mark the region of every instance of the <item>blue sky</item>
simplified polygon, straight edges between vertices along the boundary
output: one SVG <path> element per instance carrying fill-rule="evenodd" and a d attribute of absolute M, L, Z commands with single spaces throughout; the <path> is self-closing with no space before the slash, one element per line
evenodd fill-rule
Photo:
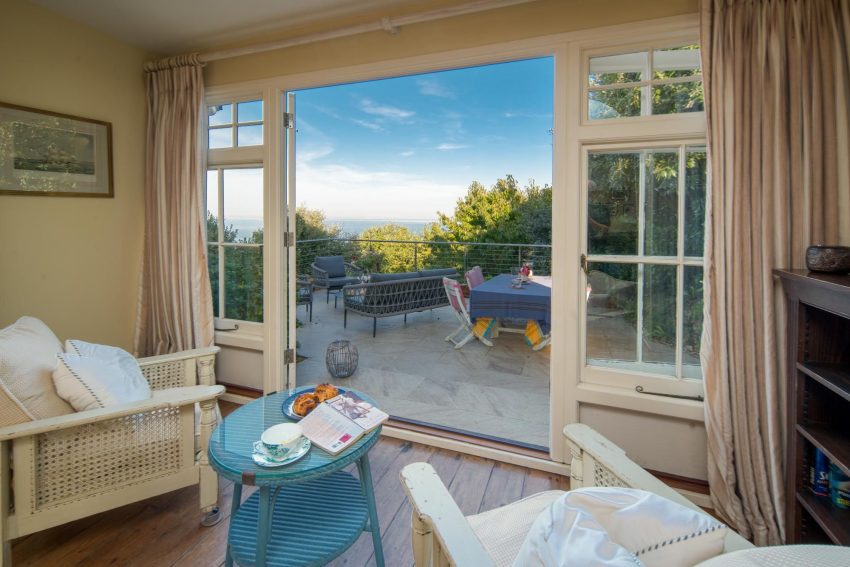
<path fill-rule="evenodd" d="M 531 178 L 541 185 L 551 184 L 552 164 L 553 61 L 550 57 L 509 63 L 305 90 L 296 92 L 296 149 L 297 203 L 324 210 L 328 218 L 434 220 L 438 211 L 450 213 L 473 179 L 489 186 L 510 172 L 524 185 Z"/>

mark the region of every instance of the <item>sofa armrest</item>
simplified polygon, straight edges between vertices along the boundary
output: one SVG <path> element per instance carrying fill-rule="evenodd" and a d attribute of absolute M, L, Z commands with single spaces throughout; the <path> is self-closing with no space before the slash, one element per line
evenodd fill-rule
<path fill-rule="evenodd" d="M 446 555 L 451 565 L 485 567 L 495 566 L 493 562 L 436 472 L 430 464 L 420 462 L 410 464 L 403 468 L 400 474 L 401 483 L 407 496 L 413 507 L 413 535 L 414 557 L 417 567 L 442 564 L 439 555 Z M 429 542 L 429 537 L 437 540 Z"/>
<path fill-rule="evenodd" d="M 318 267 L 315 263 L 311 263 L 311 269 L 315 284 L 323 287 L 327 285 L 328 279 L 328 272 Z"/>
<path fill-rule="evenodd" d="M 75 413 L 18 424 L 0 428 L 0 442 L 25 437 L 96 423 L 127 416 L 162 409 L 178 407 L 216 399 L 224 393 L 224 386 L 194 386 L 177 388 L 155 392 L 153 397 L 142 401 Z"/>
<path fill-rule="evenodd" d="M 182 351 L 174 353 L 147 357 L 137 359 L 138 364 L 143 367 L 151 366 L 164 363 L 180 361 L 198 358 L 215 355 L 220 352 L 220 348 L 216 346 L 207 347 Z"/>

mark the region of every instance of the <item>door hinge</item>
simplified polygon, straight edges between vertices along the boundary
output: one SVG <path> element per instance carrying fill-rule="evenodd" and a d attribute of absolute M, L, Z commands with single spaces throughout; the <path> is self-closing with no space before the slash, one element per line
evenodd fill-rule
<path fill-rule="evenodd" d="M 284 128 L 289 129 L 295 129 L 295 117 L 293 113 L 283 113 L 283 124 Z"/>
<path fill-rule="evenodd" d="M 580 266 L 585 275 L 589 275 L 588 264 L 587 256 L 585 254 L 581 254 L 580 259 Z"/>
<path fill-rule="evenodd" d="M 295 236 L 293 232 L 283 232 L 283 244 L 286 248 L 290 247 L 295 246 L 296 242 L 295 241 Z"/>
<path fill-rule="evenodd" d="M 291 364 L 296 362 L 296 353 L 295 349 L 285 349 L 284 354 L 284 364 Z"/>

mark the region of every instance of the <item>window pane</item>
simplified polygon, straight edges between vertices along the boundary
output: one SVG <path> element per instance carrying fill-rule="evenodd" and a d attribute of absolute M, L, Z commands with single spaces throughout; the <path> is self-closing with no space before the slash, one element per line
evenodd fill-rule
<path fill-rule="evenodd" d="M 232 104 L 224 104 L 222 105 L 212 105 L 208 107 L 209 123 L 210 126 L 232 124 Z"/>
<path fill-rule="evenodd" d="M 701 74 L 701 66 L 699 46 L 694 44 L 680 47 L 653 51 L 653 79 L 664 79 L 693 76 Z"/>
<path fill-rule="evenodd" d="M 263 242 L 263 168 L 258 168 L 224 169 L 224 199 L 223 203 L 224 217 L 224 242 L 242 242 L 259 244 Z"/>
<path fill-rule="evenodd" d="M 666 256 L 677 256 L 678 232 L 678 152 L 666 150 L 646 152 L 645 171 L 645 238 L 644 251 L 645 255 Z"/>
<path fill-rule="evenodd" d="M 641 52 L 591 58 L 589 64 L 588 85 L 593 86 L 618 84 L 641 81 L 644 77 L 644 71 L 648 65 L 646 52 Z"/>
<path fill-rule="evenodd" d="M 261 100 L 238 103 L 237 113 L 238 123 L 262 121 L 263 119 L 263 104 L 262 100 Z"/>
<path fill-rule="evenodd" d="M 237 130 L 237 145 L 241 147 L 248 146 L 263 145 L 263 125 L 252 125 L 250 126 L 240 126 Z"/>
<path fill-rule="evenodd" d="M 643 332 L 642 349 L 644 362 L 657 363 L 667 363 L 647 370 L 655 373 L 675 376 L 676 320 L 677 287 L 676 266 L 645 265 L 643 269 Z"/>
<path fill-rule="evenodd" d="M 209 129 L 209 148 L 211 149 L 232 147 L 232 128 L 229 127 L 225 128 Z"/>
<path fill-rule="evenodd" d="M 621 153 L 590 153 L 588 157 L 588 250 L 590 254 L 605 254 L 634 255 L 638 253 L 638 213 L 640 157 L 638 152 L 623 152 Z"/>
<path fill-rule="evenodd" d="M 633 264 L 589 263 L 586 327 L 587 331 L 586 348 L 586 357 L 588 361 L 636 361 L 637 281 L 637 266 Z"/>
<path fill-rule="evenodd" d="M 217 170 L 208 170 L 207 174 L 206 195 L 207 221 L 207 242 L 218 242 L 218 174 Z"/>
<path fill-rule="evenodd" d="M 682 351 L 683 375 L 687 377 L 701 379 L 700 364 L 699 356 L 703 326 L 703 268 L 698 266 L 684 266 L 684 288 L 683 339 Z"/>
<path fill-rule="evenodd" d="M 606 119 L 624 117 L 641 116 L 641 87 L 621 88 L 589 91 L 588 116 L 590 120 Z"/>
<path fill-rule="evenodd" d="M 208 268 L 212 293 L 213 312 L 215 317 L 220 317 L 221 315 L 219 309 L 219 279 L 218 246 L 213 245 L 207 247 L 208 257 Z"/>
<path fill-rule="evenodd" d="M 224 247 L 223 251 L 225 258 L 225 269 L 224 278 L 225 294 L 224 317 L 234 319 L 247 321 L 262 322 L 263 318 L 263 259 L 261 247 Z"/>
<path fill-rule="evenodd" d="M 695 147 L 686 150 L 685 195 L 685 210 L 684 227 L 685 235 L 684 252 L 685 256 L 702 257 L 704 253 L 704 245 L 707 169 L 707 156 L 705 148 Z"/>
<path fill-rule="evenodd" d="M 703 85 L 701 81 L 689 81 L 687 82 L 660 85 L 652 87 L 653 114 L 659 115 L 676 113 L 699 112 L 704 111 L 704 104 Z"/>

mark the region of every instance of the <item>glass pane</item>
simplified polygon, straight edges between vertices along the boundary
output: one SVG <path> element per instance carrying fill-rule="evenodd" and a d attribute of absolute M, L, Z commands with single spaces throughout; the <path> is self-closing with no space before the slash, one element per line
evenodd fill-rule
<path fill-rule="evenodd" d="M 224 104 L 222 105 L 212 105 L 208 107 L 209 126 L 232 124 L 232 104 Z"/>
<path fill-rule="evenodd" d="M 636 255 L 638 251 L 639 176 L 640 156 L 639 152 L 623 152 L 619 153 L 590 153 L 588 157 L 588 254 L 601 254 Z"/>
<path fill-rule="evenodd" d="M 589 263 L 586 326 L 587 331 L 586 346 L 586 357 L 588 361 L 627 361 L 632 362 L 636 360 L 637 286 L 637 266 L 633 264 Z"/>
<path fill-rule="evenodd" d="M 263 104 L 262 100 L 261 100 L 238 103 L 237 114 L 238 123 L 262 121 L 263 119 Z"/>
<path fill-rule="evenodd" d="M 678 232 L 678 152 L 667 150 L 646 152 L 645 169 L 645 236 L 644 253 L 648 255 L 663 256 L 677 256 Z"/>
<path fill-rule="evenodd" d="M 641 87 L 628 88 L 607 89 L 588 92 L 588 119 L 593 120 L 641 116 Z"/>
<path fill-rule="evenodd" d="M 258 244 L 263 242 L 263 168 L 245 168 L 243 169 L 225 169 L 223 174 L 224 178 L 224 200 L 223 204 L 224 220 L 224 242 L 241 242 Z"/>
<path fill-rule="evenodd" d="M 250 126 L 240 126 L 237 130 L 237 143 L 239 147 L 262 145 L 263 143 L 263 125 L 252 125 Z"/>
<path fill-rule="evenodd" d="M 208 246 L 208 268 L 212 294 L 213 312 L 215 317 L 220 317 L 221 315 L 219 309 L 219 279 L 218 246 L 212 245 L 214 246 Z"/>
<path fill-rule="evenodd" d="M 263 256 L 261 247 L 227 247 L 222 250 L 225 255 L 225 268 L 224 278 L 225 294 L 224 317 L 232 319 L 259 322 L 263 322 Z"/>
<path fill-rule="evenodd" d="M 700 112 L 704 110 L 704 104 L 703 85 L 701 81 L 689 81 L 685 82 L 654 86 L 652 90 L 653 114 L 657 115 L 694 112 Z"/>
<path fill-rule="evenodd" d="M 642 349 L 644 362 L 659 363 L 668 363 L 661 366 L 653 367 L 647 371 L 655 373 L 675 376 L 676 320 L 677 286 L 676 266 L 645 265 L 643 269 L 643 332 Z"/>
<path fill-rule="evenodd" d="M 684 298 L 683 321 L 683 333 L 682 356 L 683 365 L 699 368 L 701 364 L 699 356 L 703 326 L 703 268 L 699 266 L 684 266 L 683 294 Z M 682 373 L 688 377 L 702 378 L 700 372 L 689 372 L 686 367 Z"/>
<path fill-rule="evenodd" d="M 232 128 L 229 127 L 225 128 L 209 129 L 209 143 L 208 147 L 211 149 L 232 147 Z"/>
<path fill-rule="evenodd" d="M 687 148 L 686 155 L 684 229 L 685 233 L 684 252 L 685 256 L 703 257 L 704 251 L 704 238 L 706 214 L 707 155 L 704 147 Z"/>
<path fill-rule="evenodd" d="M 664 79 L 699 75 L 701 71 L 700 53 L 699 46 L 694 44 L 680 47 L 653 51 L 653 79 Z"/>
<path fill-rule="evenodd" d="M 218 174 L 217 170 L 208 170 L 207 174 L 206 193 L 207 225 L 207 238 L 208 242 L 218 242 Z"/>
<path fill-rule="evenodd" d="M 641 52 L 591 58 L 589 64 L 588 84 L 592 86 L 628 83 L 641 81 L 644 77 L 644 72 L 648 65 L 647 52 Z"/>

